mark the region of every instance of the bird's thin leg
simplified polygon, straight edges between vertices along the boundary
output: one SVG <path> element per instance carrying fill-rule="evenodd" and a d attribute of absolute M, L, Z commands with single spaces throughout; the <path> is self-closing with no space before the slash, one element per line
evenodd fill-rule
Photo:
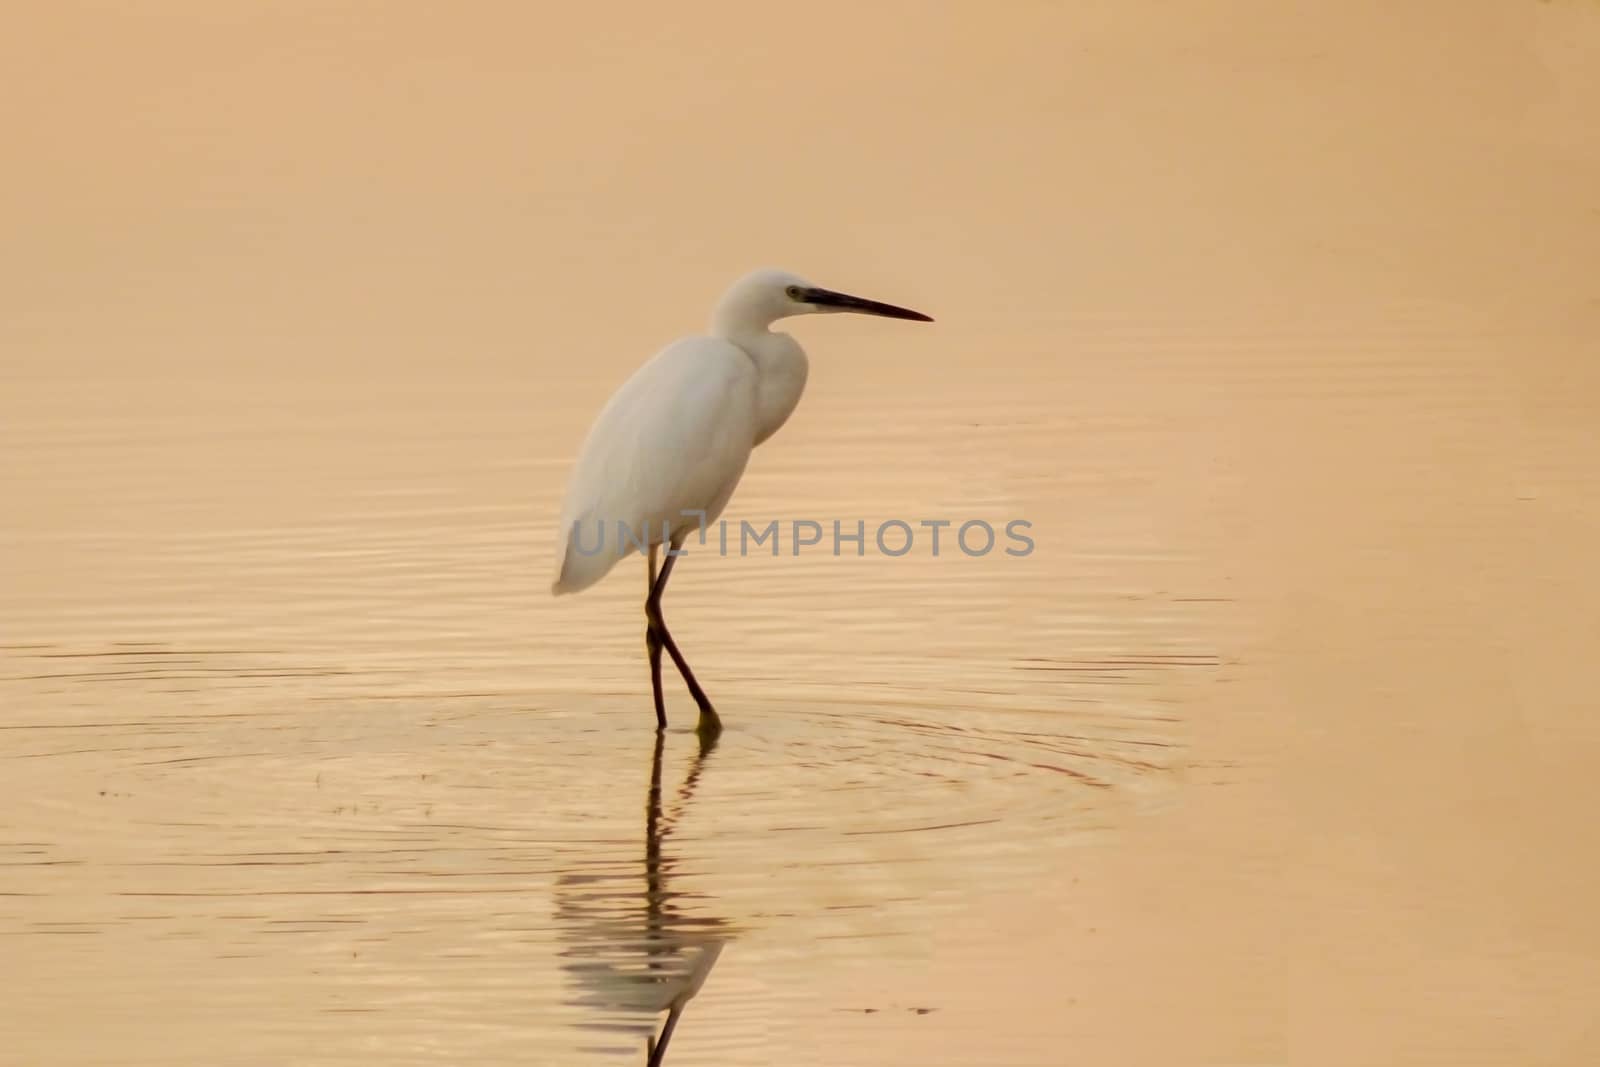
<path fill-rule="evenodd" d="M 720 721 L 709 699 L 695 678 L 687 662 L 667 629 L 661 614 L 660 602 L 676 558 L 676 552 L 681 546 L 685 535 L 679 534 L 672 538 L 668 552 L 646 603 L 646 612 L 658 638 L 677 667 L 698 707 L 700 715 L 698 731 L 715 733 L 721 730 Z"/>
<path fill-rule="evenodd" d="M 657 623 L 651 612 L 651 603 L 657 580 L 657 545 L 651 544 L 648 555 L 648 581 L 646 607 L 647 624 L 646 629 L 646 643 L 651 675 L 652 692 L 659 733 L 667 727 L 665 710 L 661 673 L 662 640 L 657 631 Z"/>

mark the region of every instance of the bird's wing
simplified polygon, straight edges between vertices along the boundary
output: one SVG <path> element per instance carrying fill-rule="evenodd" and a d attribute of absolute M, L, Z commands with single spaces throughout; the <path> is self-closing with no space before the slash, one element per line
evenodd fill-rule
<path fill-rule="evenodd" d="M 704 511 L 708 523 L 721 511 L 739 480 L 754 444 L 756 371 L 749 357 L 735 345 L 715 338 L 690 338 L 667 347 L 638 370 L 608 401 L 584 442 L 567 490 L 558 537 L 558 572 L 553 592 L 576 592 L 594 583 L 640 544 L 660 543 L 674 531 L 697 527 L 700 520 L 685 511 Z"/>

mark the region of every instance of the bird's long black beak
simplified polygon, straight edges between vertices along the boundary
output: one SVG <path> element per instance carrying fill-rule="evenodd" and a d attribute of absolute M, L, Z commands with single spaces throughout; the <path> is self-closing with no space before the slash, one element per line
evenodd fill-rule
<path fill-rule="evenodd" d="M 802 291 L 801 299 L 806 303 L 843 312 L 850 312 L 915 321 L 932 322 L 932 317 L 901 307 L 820 288 L 809 288 Z"/>

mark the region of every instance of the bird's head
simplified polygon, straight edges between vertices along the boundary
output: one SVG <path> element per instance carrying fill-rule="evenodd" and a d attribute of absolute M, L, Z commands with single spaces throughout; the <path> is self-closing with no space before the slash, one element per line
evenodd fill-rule
<path fill-rule="evenodd" d="M 908 309 L 820 287 L 792 273 L 775 269 L 761 269 L 746 275 L 731 286 L 718 304 L 715 317 L 719 332 L 748 328 L 765 329 L 771 322 L 787 317 L 810 314 L 848 312 L 910 320 L 932 322 L 931 317 Z"/>

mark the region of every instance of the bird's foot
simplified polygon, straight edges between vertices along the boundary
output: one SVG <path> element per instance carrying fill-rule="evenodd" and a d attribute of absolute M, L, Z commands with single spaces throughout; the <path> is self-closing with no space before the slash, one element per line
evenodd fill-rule
<path fill-rule="evenodd" d="M 721 734 L 723 727 L 721 720 L 709 702 L 699 704 L 699 716 L 695 732 L 704 739 L 713 739 Z"/>

